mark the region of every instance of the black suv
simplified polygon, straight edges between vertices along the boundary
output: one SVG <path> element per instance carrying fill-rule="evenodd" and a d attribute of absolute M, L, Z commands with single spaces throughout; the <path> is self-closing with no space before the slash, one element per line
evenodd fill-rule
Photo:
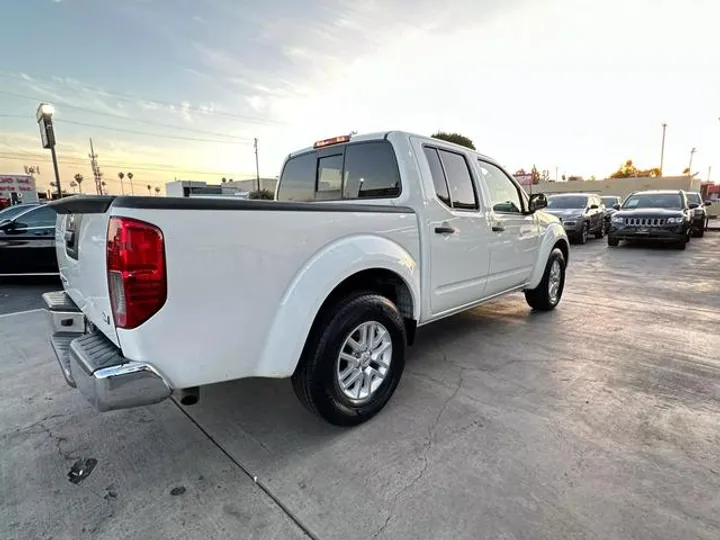
<path fill-rule="evenodd" d="M 604 206 L 604 215 L 606 226 L 606 232 L 610 227 L 610 220 L 612 215 L 619 209 L 622 204 L 622 198 L 618 196 L 600 196 L 601 200 Z"/>
<path fill-rule="evenodd" d="M 685 249 L 690 237 L 692 213 L 685 192 L 680 190 L 659 190 L 634 193 L 627 197 L 620 209 L 611 218 L 611 225 L 608 234 L 608 246 L 618 246 L 621 240 L 649 240 L 670 243 L 679 249 Z"/>
<path fill-rule="evenodd" d="M 703 237 L 707 227 L 708 219 L 707 211 L 705 207 L 710 205 L 712 203 L 703 201 L 699 192 L 686 192 L 686 196 L 688 200 L 689 206 L 692 210 L 691 233 L 697 237 Z"/>
<path fill-rule="evenodd" d="M 569 238 L 581 244 L 585 244 L 590 234 L 594 234 L 595 238 L 602 238 L 606 231 L 603 206 L 599 196 L 594 194 L 574 193 L 570 194 L 556 194 L 547 197 L 548 203 L 544 211 L 559 218 L 563 225 Z"/>

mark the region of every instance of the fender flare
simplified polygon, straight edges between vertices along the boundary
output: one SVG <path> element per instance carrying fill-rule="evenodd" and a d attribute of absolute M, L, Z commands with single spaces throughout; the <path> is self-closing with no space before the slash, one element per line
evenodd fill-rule
<path fill-rule="evenodd" d="M 256 369 L 257 376 L 282 378 L 291 376 L 295 370 L 313 323 L 324 302 L 336 287 L 348 278 L 362 271 L 377 269 L 388 270 L 398 275 L 407 286 L 412 298 L 414 319 L 418 320 L 420 311 L 420 276 L 418 262 L 404 248 L 387 238 L 370 235 L 357 235 L 340 239 L 326 246 L 312 257 L 295 276 L 282 298 L 264 344 Z"/>
<path fill-rule="evenodd" d="M 564 243 L 564 248 L 563 250 L 566 255 L 566 265 L 569 260 L 568 256 L 570 248 L 570 244 L 567 235 L 562 226 L 558 223 L 550 223 L 545 231 L 538 251 L 538 255 L 527 289 L 534 289 L 539 285 L 543 277 L 551 251 L 560 243 Z"/>

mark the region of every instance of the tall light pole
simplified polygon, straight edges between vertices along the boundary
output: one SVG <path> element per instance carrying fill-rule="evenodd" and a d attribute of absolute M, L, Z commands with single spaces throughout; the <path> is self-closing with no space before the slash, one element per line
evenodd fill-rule
<path fill-rule="evenodd" d="M 667 123 L 662 123 L 663 130 L 661 148 L 660 172 L 660 174 L 661 178 L 663 175 L 664 157 L 665 143 L 666 135 Z"/>
<path fill-rule="evenodd" d="M 254 148 L 255 154 L 256 168 L 257 190 L 259 192 L 261 188 L 260 183 L 259 169 L 258 148 L 258 139 L 254 137 Z"/>
<path fill-rule="evenodd" d="M 692 176 L 692 164 L 694 155 L 697 151 L 697 149 L 693 147 L 690 152 L 690 157 L 688 169 L 688 176 Z"/>
<path fill-rule="evenodd" d="M 56 142 L 52 121 L 52 117 L 54 113 L 54 107 L 46 103 L 41 103 L 36 112 L 36 118 L 40 129 L 42 146 L 46 149 L 50 149 L 54 169 L 55 181 L 57 189 L 58 200 L 62 197 L 62 193 L 59 173 L 56 152 L 55 150 Z"/>

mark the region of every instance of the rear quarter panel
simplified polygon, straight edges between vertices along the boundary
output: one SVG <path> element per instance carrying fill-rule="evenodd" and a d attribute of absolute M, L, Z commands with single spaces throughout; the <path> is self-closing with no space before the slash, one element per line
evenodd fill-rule
<path fill-rule="evenodd" d="M 168 281 L 167 302 L 157 314 L 137 329 L 117 331 L 124 356 L 134 360 L 148 362 L 158 369 L 175 389 L 253 376 L 286 377 L 292 374 L 318 307 L 336 285 L 357 271 L 378 266 L 403 272 L 416 292 L 419 287 L 419 244 L 417 218 L 414 213 L 382 213 L 287 211 L 150 210 L 118 208 L 112 213 L 151 222 L 164 232 Z"/>
<path fill-rule="evenodd" d="M 119 341 L 115 330 L 109 296 L 106 263 L 106 239 L 109 214 L 87 214 L 75 216 L 78 224 L 75 232 L 78 236 L 79 256 L 77 260 L 68 256 L 64 237 L 70 215 L 64 214 L 58 216 L 56 227 L 56 251 L 61 281 L 67 293 L 84 313 L 88 319 L 114 343 L 119 346 Z"/>

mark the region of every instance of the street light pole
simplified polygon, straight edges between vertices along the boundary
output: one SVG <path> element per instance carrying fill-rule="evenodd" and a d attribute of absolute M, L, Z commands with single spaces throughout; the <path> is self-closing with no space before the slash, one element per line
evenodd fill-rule
<path fill-rule="evenodd" d="M 664 156 L 665 145 L 666 133 L 667 123 L 662 123 L 663 131 L 661 149 L 660 174 L 661 178 L 663 176 Z"/>
<path fill-rule="evenodd" d="M 56 183 L 58 199 L 62 198 L 62 192 L 59 172 L 55 148 L 56 142 L 52 121 L 52 117 L 54 113 L 54 109 L 52 105 L 44 103 L 40 103 L 36 112 L 36 117 L 41 133 L 41 140 L 43 148 L 50 149 L 54 169 L 55 183 Z"/>
<path fill-rule="evenodd" d="M 254 149 L 255 153 L 256 169 L 257 191 L 259 192 L 261 188 L 260 183 L 259 168 L 258 147 L 258 139 L 254 137 Z"/>

